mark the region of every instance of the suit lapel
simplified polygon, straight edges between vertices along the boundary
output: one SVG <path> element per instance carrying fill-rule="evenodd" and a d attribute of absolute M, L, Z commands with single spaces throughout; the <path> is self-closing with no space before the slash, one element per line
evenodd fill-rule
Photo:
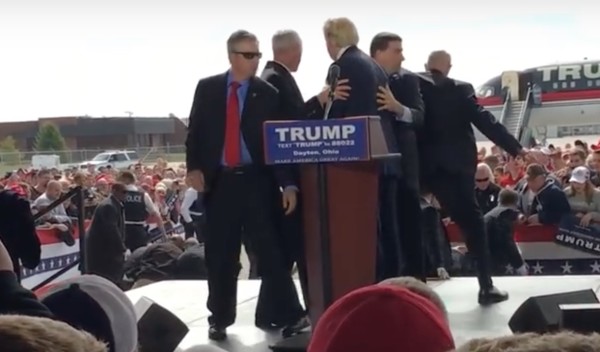
<path fill-rule="evenodd" d="M 227 72 L 218 77 L 217 82 L 214 88 L 210 93 L 207 101 L 211 102 L 212 108 L 209 108 L 209 111 L 212 111 L 214 115 L 211 118 L 210 125 L 213 126 L 214 130 L 217 135 L 225 136 L 227 106 L 228 91 L 227 82 Z"/>
<path fill-rule="evenodd" d="M 256 99 L 258 95 L 256 83 L 256 78 L 252 77 L 249 81 L 248 89 L 244 103 L 244 108 L 242 114 L 242 123 L 245 119 L 253 117 L 256 114 L 253 114 Z"/>

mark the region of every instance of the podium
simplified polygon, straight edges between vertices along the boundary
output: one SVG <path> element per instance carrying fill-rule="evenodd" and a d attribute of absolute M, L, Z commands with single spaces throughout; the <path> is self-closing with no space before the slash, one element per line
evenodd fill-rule
<path fill-rule="evenodd" d="M 269 121 L 264 124 L 265 162 L 272 165 L 283 164 L 300 164 L 301 176 L 300 192 L 302 196 L 305 250 L 308 274 L 309 308 L 312 323 L 315 327 L 321 315 L 336 299 L 357 288 L 375 283 L 378 216 L 378 179 L 381 160 L 400 157 L 399 153 L 391 153 L 389 145 L 390 137 L 386 135 L 379 116 L 366 116 L 326 120 L 288 121 Z"/>

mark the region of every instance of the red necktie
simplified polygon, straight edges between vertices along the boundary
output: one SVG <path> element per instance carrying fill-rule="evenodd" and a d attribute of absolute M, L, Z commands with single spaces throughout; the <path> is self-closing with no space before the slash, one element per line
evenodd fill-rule
<path fill-rule="evenodd" d="M 239 84 L 238 82 L 232 82 L 230 85 L 230 90 L 227 102 L 226 113 L 225 145 L 224 148 L 224 161 L 227 166 L 236 166 L 240 164 L 241 160 L 241 147 L 240 124 L 238 92 Z"/>

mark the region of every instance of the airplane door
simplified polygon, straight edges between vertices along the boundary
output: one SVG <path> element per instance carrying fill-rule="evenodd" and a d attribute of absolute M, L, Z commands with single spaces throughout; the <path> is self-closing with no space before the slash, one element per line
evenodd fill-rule
<path fill-rule="evenodd" d="M 508 87 L 510 94 L 511 100 L 515 101 L 519 101 L 519 73 L 516 71 L 504 71 L 501 76 L 501 82 L 502 88 Z"/>

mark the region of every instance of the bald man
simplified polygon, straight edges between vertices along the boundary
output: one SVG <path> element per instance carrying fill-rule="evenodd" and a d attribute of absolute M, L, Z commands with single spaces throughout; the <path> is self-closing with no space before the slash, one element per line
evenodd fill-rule
<path fill-rule="evenodd" d="M 430 54 L 426 67 L 427 73 L 421 76 L 421 89 L 426 108 L 424 125 L 419 136 L 419 148 L 422 159 L 421 168 L 423 182 L 432 192 L 453 220 L 460 228 L 469 251 L 477 265 L 480 289 L 478 298 L 479 304 L 492 304 L 508 299 L 508 294 L 494 287 L 491 276 L 488 243 L 481 210 L 476 200 L 475 191 L 475 178 L 477 158 L 477 150 L 474 134 L 471 126 L 475 125 L 487 138 L 513 156 L 529 156 L 520 144 L 492 114 L 477 104 L 472 84 L 456 81 L 448 77 L 452 64 L 451 55 L 445 51 L 435 51 Z"/>

